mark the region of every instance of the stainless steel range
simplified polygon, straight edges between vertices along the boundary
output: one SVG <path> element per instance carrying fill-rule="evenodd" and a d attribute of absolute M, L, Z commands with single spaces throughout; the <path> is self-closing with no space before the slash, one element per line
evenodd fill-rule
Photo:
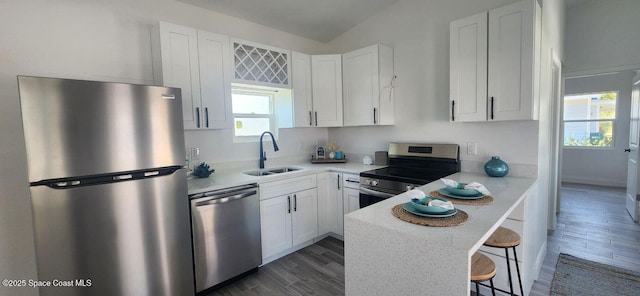
<path fill-rule="evenodd" d="M 360 208 L 370 205 L 401 193 L 426 184 L 460 171 L 459 144 L 429 144 L 399 143 L 389 143 L 389 166 L 384 168 L 364 172 L 360 173 Z"/>

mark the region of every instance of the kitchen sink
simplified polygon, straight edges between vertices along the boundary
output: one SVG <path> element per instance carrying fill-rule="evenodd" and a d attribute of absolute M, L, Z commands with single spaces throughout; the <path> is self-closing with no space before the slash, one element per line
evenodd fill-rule
<path fill-rule="evenodd" d="M 268 169 L 253 171 L 244 172 L 244 174 L 254 176 L 265 176 L 296 171 L 300 170 L 300 168 L 290 167 L 284 167 L 282 168 Z"/>

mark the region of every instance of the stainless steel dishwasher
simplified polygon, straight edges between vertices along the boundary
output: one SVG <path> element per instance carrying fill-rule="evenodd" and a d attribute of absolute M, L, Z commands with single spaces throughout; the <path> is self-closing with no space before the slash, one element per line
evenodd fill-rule
<path fill-rule="evenodd" d="M 199 292 L 225 281 L 259 266 L 262 262 L 260 219 L 260 209 L 257 183 L 190 195 L 191 204 L 196 286 L 196 291 Z"/>

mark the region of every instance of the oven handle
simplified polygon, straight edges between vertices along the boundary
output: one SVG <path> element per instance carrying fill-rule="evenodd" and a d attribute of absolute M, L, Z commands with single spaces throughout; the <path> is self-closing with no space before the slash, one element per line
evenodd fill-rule
<path fill-rule="evenodd" d="M 389 198 L 395 196 L 395 194 L 393 194 L 377 191 L 366 188 L 361 186 L 360 189 L 360 193 L 382 198 Z"/>

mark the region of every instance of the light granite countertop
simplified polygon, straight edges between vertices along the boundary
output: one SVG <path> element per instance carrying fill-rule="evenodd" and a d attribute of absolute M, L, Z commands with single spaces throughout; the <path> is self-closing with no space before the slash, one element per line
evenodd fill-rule
<path fill-rule="evenodd" d="M 455 205 L 459 209 L 464 211 L 470 216 L 464 225 L 449 227 L 431 227 L 416 225 L 400 220 L 393 215 L 391 210 L 395 205 L 410 201 L 409 196 L 405 193 L 351 213 L 345 216 L 345 271 L 347 295 L 425 295 L 425 289 L 430 289 L 440 295 L 469 295 L 469 279 L 470 257 L 492 233 L 527 196 L 537 179 L 516 177 L 492 178 L 485 175 L 472 173 L 456 173 L 446 178 L 468 183 L 475 181 L 484 184 L 490 191 L 494 199 L 493 203 L 483 206 L 473 206 Z M 443 187 L 443 183 L 439 180 L 420 187 L 426 194 Z"/>
<path fill-rule="evenodd" d="M 321 173 L 329 171 L 358 174 L 364 171 L 380 168 L 385 166 L 365 165 L 355 162 L 339 163 L 317 164 L 312 164 L 309 162 L 293 162 L 295 163 L 267 167 L 267 169 L 274 169 L 282 167 L 289 167 L 300 168 L 296 171 L 264 176 L 253 176 L 244 174 L 244 172 L 260 170 L 258 168 L 252 167 L 230 167 L 218 169 L 208 178 L 198 178 L 190 177 L 188 180 L 188 195 L 214 190 L 241 185 L 255 183 L 259 184 L 269 182 L 295 177 Z"/>

